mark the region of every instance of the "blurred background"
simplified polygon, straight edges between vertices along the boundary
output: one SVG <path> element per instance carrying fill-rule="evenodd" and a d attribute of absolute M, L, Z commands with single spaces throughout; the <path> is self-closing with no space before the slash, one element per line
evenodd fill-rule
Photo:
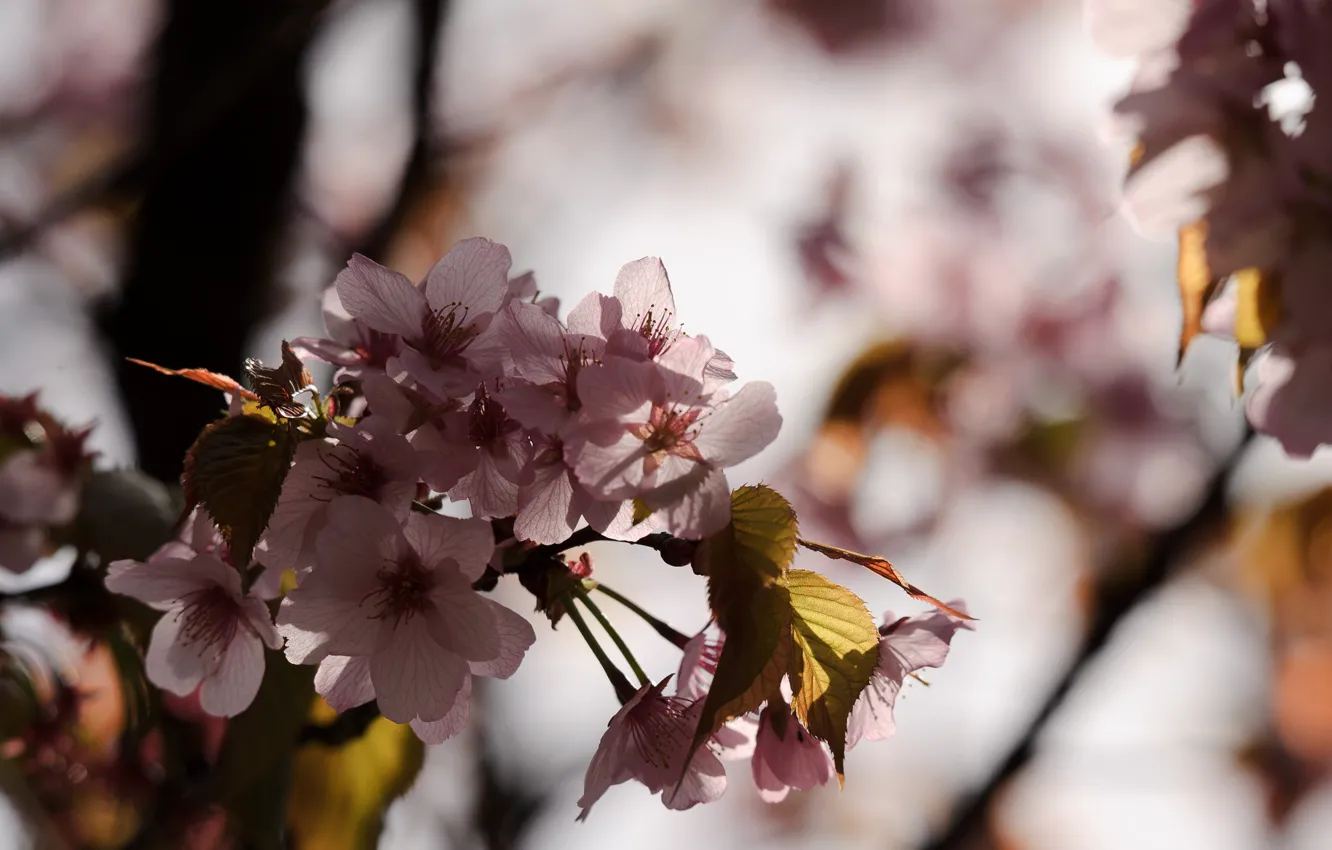
<path fill-rule="evenodd" d="M 1076 0 L 237 0 L 6 0 L 0 4 L 0 394 L 31 392 L 72 424 L 95 422 L 99 463 L 177 481 L 185 448 L 220 411 L 216 392 L 125 364 L 124 357 L 239 374 L 245 356 L 276 359 L 280 339 L 323 334 L 318 297 L 355 250 L 419 278 L 454 240 L 480 234 L 501 242 L 564 304 L 611 284 L 622 262 L 657 254 L 669 269 L 683 323 L 732 354 L 741 378 L 773 381 L 786 422 L 777 443 L 730 478 L 772 483 L 796 504 L 804 537 L 883 555 L 938 598 L 965 598 L 980 627 L 958 637 L 947 665 L 904 689 L 895 738 L 850 753 L 846 783 L 763 805 L 742 762 L 720 803 L 673 814 L 637 784 L 616 786 L 584 825 L 574 823 L 585 767 L 618 702 L 574 631 L 537 622 L 538 642 L 516 677 L 479 692 L 468 732 L 426 752 L 423 771 L 387 814 L 380 848 L 820 847 L 1039 850 L 1323 850 L 1332 827 L 1332 500 L 1328 457 L 1297 463 L 1245 433 L 1224 342 L 1201 338 L 1176 369 L 1179 318 L 1174 244 L 1143 241 L 1116 211 L 1129 142 L 1117 137 L 1109 110 L 1133 69 L 1095 52 Z M 86 697 L 71 714 L 78 734 L 1 749 L 0 847 L 137 847 L 153 779 L 130 795 L 115 770 L 119 704 L 106 649 L 32 602 L 34 589 L 60 581 L 68 566 L 53 558 L 20 578 L 3 576 L 5 639 L 37 647 Z M 619 548 L 592 547 L 596 575 L 690 634 L 708 619 L 702 580 Z M 850 585 L 878 612 L 915 613 L 920 607 L 883 581 L 803 552 L 800 563 Z M 615 620 L 655 677 L 675 671 L 679 653 L 631 616 Z M 299 781 L 297 806 L 332 811 L 347 791 Z M 303 768 L 369 776 L 370 766 L 314 756 Z M 359 846 L 307 826 L 294 848 Z M 531 599 L 503 584 L 500 597 L 524 611 Z M 190 846 L 219 846 L 202 828 Z"/>

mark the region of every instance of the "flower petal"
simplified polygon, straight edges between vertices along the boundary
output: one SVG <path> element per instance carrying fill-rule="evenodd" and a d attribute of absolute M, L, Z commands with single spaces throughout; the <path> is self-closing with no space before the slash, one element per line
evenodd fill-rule
<path fill-rule="evenodd" d="M 740 391 L 707 414 L 693 444 L 709 462 L 721 467 L 733 466 L 755 455 L 775 439 L 781 427 L 782 419 L 777 409 L 775 388 L 767 382 L 752 382 L 743 387 Z"/>
<path fill-rule="evenodd" d="M 411 721 L 411 728 L 425 744 L 438 744 L 454 736 L 463 730 L 469 721 L 472 686 L 471 676 L 465 676 L 462 687 L 457 696 L 453 706 L 445 716 L 435 721 L 425 721 L 418 718 Z"/>
<path fill-rule="evenodd" d="M 152 684 L 181 697 L 192 693 L 209 671 L 208 666 L 197 650 L 203 645 L 197 642 L 187 643 L 182 640 L 182 612 L 178 609 L 163 614 L 152 631 L 145 659 L 145 671 Z"/>
<path fill-rule="evenodd" d="M 118 560 L 111 563 L 104 581 L 105 585 L 111 592 L 132 597 L 158 610 L 166 610 L 178 604 L 181 599 L 188 594 L 212 586 L 212 581 L 208 576 L 191 568 L 192 559 L 172 558 L 163 558 L 147 562 L 128 560 Z"/>
<path fill-rule="evenodd" d="M 314 679 L 315 689 L 335 711 L 342 712 L 373 700 L 375 696 L 370 670 L 369 656 L 327 656 L 320 664 Z"/>
<path fill-rule="evenodd" d="M 437 588 L 432 596 L 437 611 L 428 611 L 423 615 L 431 638 L 445 649 L 471 662 L 493 661 L 500 656 L 501 638 L 497 626 L 495 614 L 485 598 L 466 584 L 459 588 L 445 587 Z"/>
<path fill-rule="evenodd" d="M 516 672 L 526 652 L 535 642 L 535 633 L 530 622 L 520 614 L 490 599 L 482 599 L 491 608 L 500 642 L 500 649 L 497 657 L 489 661 L 470 662 L 470 669 L 474 675 L 481 675 L 502 679 L 506 679 Z"/>
<path fill-rule="evenodd" d="M 349 315 L 363 322 L 373 329 L 413 339 L 421 334 L 428 309 L 426 296 L 404 276 L 381 265 L 359 254 L 353 254 L 346 269 L 339 273 L 335 285 L 339 299 Z"/>
<path fill-rule="evenodd" d="M 265 661 L 262 643 L 257 635 L 245 628 L 238 628 L 235 636 L 222 653 L 219 665 L 215 672 L 205 678 L 200 691 L 200 706 L 210 715 L 222 717 L 233 717 L 245 710 L 253 701 L 262 681 L 265 669 Z"/>
<path fill-rule="evenodd" d="M 425 295 L 433 309 L 437 310 L 453 304 L 461 305 L 474 318 L 487 313 L 494 313 L 499 309 L 508 290 L 508 273 L 512 263 L 510 253 L 506 247 L 483 238 L 470 238 L 457 243 L 429 272 L 424 283 Z"/>
<path fill-rule="evenodd" d="M 514 525 L 514 534 L 518 539 L 543 544 L 559 543 L 568 538 L 579 522 L 580 513 L 572 508 L 573 488 L 569 470 L 561 460 L 556 463 L 538 466 L 533 471 L 533 480 L 519 488 L 517 518 Z"/>
<path fill-rule="evenodd" d="M 675 315 L 675 306 L 667 272 L 661 260 L 655 257 L 645 257 L 621 266 L 614 284 L 613 293 L 622 306 L 622 326 L 627 327 L 637 327 L 649 313 L 658 321 L 664 320 L 669 321 Z"/>
<path fill-rule="evenodd" d="M 427 721 L 439 720 L 448 714 L 462 688 L 468 669 L 465 660 L 452 652 L 443 650 L 429 635 L 425 617 L 415 616 L 399 622 L 382 646 L 370 659 L 371 676 L 380 712 L 394 722 L 407 723 L 417 718 Z"/>
<path fill-rule="evenodd" d="M 413 512 L 408 518 L 401 532 L 427 567 L 434 567 L 451 560 L 470 582 L 481 577 L 495 549 L 494 533 L 489 523 L 479 519 L 465 519 Z"/>

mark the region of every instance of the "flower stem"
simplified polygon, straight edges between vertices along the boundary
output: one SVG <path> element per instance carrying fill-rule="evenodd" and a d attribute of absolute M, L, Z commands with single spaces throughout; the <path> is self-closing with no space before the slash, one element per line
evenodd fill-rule
<path fill-rule="evenodd" d="M 613 664 L 592 633 L 586 622 L 573 604 L 573 599 L 568 599 L 565 606 L 566 612 L 601 665 L 621 702 L 626 702 L 636 691 L 621 671 Z"/>
<path fill-rule="evenodd" d="M 591 599 L 586 590 L 576 585 L 571 594 L 584 604 L 601 625 L 614 642 L 642 685 L 648 685 L 652 683 L 635 658 L 627 645 L 598 606 Z"/>
<path fill-rule="evenodd" d="M 652 627 L 657 633 L 682 650 L 688 642 L 689 638 L 668 624 L 652 615 L 627 597 L 601 583 L 591 579 L 583 581 L 583 586 L 589 590 L 597 590 L 613 599 L 636 614 Z"/>

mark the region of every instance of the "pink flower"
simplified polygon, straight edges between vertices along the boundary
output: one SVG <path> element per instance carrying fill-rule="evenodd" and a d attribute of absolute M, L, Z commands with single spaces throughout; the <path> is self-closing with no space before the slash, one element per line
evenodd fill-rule
<path fill-rule="evenodd" d="M 541 544 L 559 543 L 570 536 L 584 517 L 592 528 L 613 539 L 633 539 L 651 532 L 644 522 L 634 526 L 632 503 L 624 500 L 597 501 L 577 480 L 564 458 L 562 441 L 534 432 L 532 455 L 519 477 L 518 509 L 513 532 L 519 539 Z"/>
<path fill-rule="evenodd" d="M 471 675 L 510 676 L 536 637 L 526 619 L 473 591 L 471 583 L 481 576 L 494 548 L 493 532 L 487 522 L 411 513 L 402 525 L 388 509 L 365 497 L 348 496 L 331 503 L 327 525 L 318 540 L 319 565 L 282 603 L 277 626 L 287 640 L 286 655 L 293 664 L 321 663 L 315 686 L 338 709 L 375 697 L 383 715 L 398 723 L 410 723 L 424 740 L 441 740 L 465 723 Z"/>
<path fill-rule="evenodd" d="M 582 810 L 578 819 L 584 820 L 597 800 L 612 786 L 633 779 L 644 785 L 654 794 L 661 793 L 664 805 L 672 809 L 687 809 L 701 802 L 713 802 L 725 791 L 726 780 L 724 766 L 706 744 L 691 755 L 690 746 L 702 703 L 677 696 L 663 696 L 663 690 L 670 677 L 666 677 L 659 684 L 642 686 L 611 719 L 587 770 L 583 794 L 578 803 Z"/>
<path fill-rule="evenodd" d="M 708 630 L 704 630 L 689 640 L 684 648 L 683 655 L 676 681 L 676 696 L 691 700 L 701 701 L 705 699 L 713 681 L 725 638 L 718 629 L 715 638 L 709 635 Z M 757 729 L 756 717 L 752 714 L 747 714 L 728 722 L 709 739 L 709 745 L 722 761 L 752 757 Z"/>
<path fill-rule="evenodd" d="M 927 667 L 941 667 L 945 662 L 952 639 L 959 629 L 975 629 L 970 622 L 952 617 L 938 610 L 932 610 L 924 614 L 909 618 L 895 619 L 890 611 L 885 613 L 881 630 L 879 661 L 868 686 L 861 694 L 853 708 L 847 731 L 847 748 L 852 747 L 862 739 L 876 741 L 885 740 L 895 732 L 893 710 L 897 696 L 907 675 Z M 961 601 L 955 600 L 948 604 L 965 613 L 965 606 Z"/>
<path fill-rule="evenodd" d="M 104 583 L 111 592 L 131 596 L 164 613 L 152 632 L 145 665 L 148 678 L 156 685 L 181 697 L 198 689 L 202 709 L 213 716 L 234 717 L 251 704 L 260 685 L 265 670 L 264 645 L 276 650 L 283 645 L 264 602 L 255 596 L 242 593 L 240 573 L 213 555 L 198 555 L 188 559 L 165 557 L 147 562 L 124 560 L 111 563 Z"/>
<path fill-rule="evenodd" d="M 1194 6 L 1193 0 L 1084 0 L 1084 10 L 1087 29 L 1095 46 L 1114 57 L 1128 57 L 1169 48 L 1185 30 Z"/>
<path fill-rule="evenodd" d="M 402 275 L 359 255 L 352 256 L 348 269 L 336 281 L 338 296 L 349 314 L 377 331 L 401 337 L 406 346 L 388 366 L 396 372 L 395 362 L 440 397 L 468 395 L 477 383 L 502 375 L 506 357 L 502 343 L 490 329 L 491 321 L 504 302 L 509 287 L 507 274 L 511 261 L 507 248 L 484 239 L 467 239 L 455 245 L 430 271 L 419 288 Z"/>
<path fill-rule="evenodd" d="M 773 803 L 783 801 L 791 789 L 804 790 L 826 784 L 834 774 L 834 763 L 831 753 L 823 742 L 812 736 L 792 712 L 790 707 L 783 698 L 777 704 L 770 700 L 760 714 L 752 764 L 753 776 L 761 798 L 766 802 Z"/>
<path fill-rule="evenodd" d="M 383 373 L 367 373 L 360 384 L 371 414 L 383 418 L 399 433 L 407 435 L 408 441 L 417 454 L 417 471 L 422 480 L 437 492 L 447 492 L 469 473 L 475 470 L 480 460 L 479 451 L 469 437 L 470 416 L 455 399 L 438 400 L 415 384 L 404 374 L 393 377 Z"/>
<path fill-rule="evenodd" d="M 566 455 L 579 481 L 599 500 L 641 498 L 659 513 L 659 520 L 673 535 L 698 538 L 722 528 L 729 519 L 729 489 L 722 470 L 751 457 L 775 439 L 781 423 L 772 386 L 762 381 L 749 384 L 729 399 L 721 390 L 706 398 L 701 380 L 658 363 L 608 357 L 600 366 L 581 372 L 578 385 L 583 407 L 581 424 L 566 438 Z M 678 339 L 669 357 L 675 362 L 700 364 L 698 374 L 713 352 L 705 337 Z"/>
<path fill-rule="evenodd" d="M 338 441 L 309 441 L 301 443 L 296 452 L 295 461 L 286 478 L 276 507 L 257 549 L 257 558 L 270 568 L 304 570 L 314 565 L 316 536 L 324 525 L 330 505 L 338 497 L 352 495 L 369 497 L 388 507 L 396 516 L 405 517 L 416 494 L 419 474 L 415 451 L 386 419 L 371 416 L 353 427 L 331 425 L 328 433 Z"/>
<path fill-rule="evenodd" d="M 580 372 L 591 363 L 600 360 L 605 348 L 605 341 L 592 335 L 567 333 L 556 318 L 535 305 L 511 301 L 501 314 L 497 327 L 512 355 L 516 375 L 522 380 L 509 383 L 497 396 L 513 418 L 525 426 L 553 435 L 559 435 L 582 405 L 577 394 L 577 379 Z"/>
<path fill-rule="evenodd" d="M 468 410 L 468 439 L 478 451 L 476 467 L 447 492 L 455 500 L 468 499 L 474 517 L 486 518 L 510 516 L 518 510 L 518 482 L 528 446 L 520 424 L 509 417 L 503 405 L 489 395 L 483 386 L 479 386 Z"/>
<path fill-rule="evenodd" d="M 352 317 L 343 306 L 336 285 L 323 292 L 323 314 L 329 338 L 302 337 L 292 340 L 292 348 L 301 359 L 315 358 L 341 367 L 335 376 L 335 382 L 363 377 L 367 372 L 385 369 L 389 360 L 399 354 L 402 346 L 401 338 L 395 334 L 382 332 Z M 357 273 L 349 268 L 339 273 L 338 280 Z"/>

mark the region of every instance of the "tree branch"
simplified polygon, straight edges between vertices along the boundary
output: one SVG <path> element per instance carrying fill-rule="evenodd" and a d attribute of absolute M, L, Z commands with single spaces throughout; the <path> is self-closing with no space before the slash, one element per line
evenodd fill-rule
<path fill-rule="evenodd" d="M 1126 616 L 1166 584 L 1183 558 L 1204 539 L 1217 531 L 1229 516 L 1225 490 L 1232 470 L 1252 439 L 1251 430 L 1211 480 L 1205 497 L 1192 515 L 1179 524 L 1150 538 L 1139 562 L 1116 564 L 1098 589 L 1095 617 L 1075 658 L 1006 755 L 986 779 L 956 811 L 947 826 L 925 846 L 923 850 L 957 850 L 970 844 L 985 828 L 987 814 L 998 792 L 1031 761 L 1040 736 L 1107 645 Z"/>

